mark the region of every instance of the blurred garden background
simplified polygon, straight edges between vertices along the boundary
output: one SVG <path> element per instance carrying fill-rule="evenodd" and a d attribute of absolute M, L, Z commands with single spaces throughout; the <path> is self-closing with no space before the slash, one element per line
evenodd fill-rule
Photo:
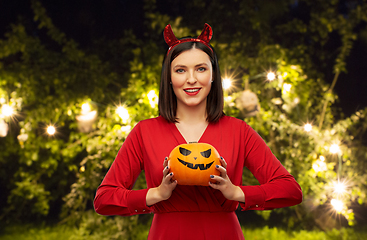
<path fill-rule="evenodd" d="M 153 214 L 128 217 L 100 216 L 94 212 L 93 203 L 95 192 L 127 135 L 138 121 L 158 116 L 158 94 L 161 66 L 167 47 L 163 38 L 163 28 L 170 23 L 177 37 L 198 36 L 206 22 L 212 26 L 214 33 L 211 43 L 218 53 L 225 92 L 225 113 L 244 120 L 262 136 L 277 157 L 292 174 L 302 187 L 305 200 L 298 206 L 270 211 L 236 211 L 246 239 L 367 239 L 367 132 L 367 0 L 185 0 L 76 0 L 14 0 L 10 1 L 0 0 L 0 239 L 146 239 Z M 246 168 L 243 175 L 243 185 L 259 184 Z M 136 189 L 145 188 L 144 172 L 135 184 Z"/>

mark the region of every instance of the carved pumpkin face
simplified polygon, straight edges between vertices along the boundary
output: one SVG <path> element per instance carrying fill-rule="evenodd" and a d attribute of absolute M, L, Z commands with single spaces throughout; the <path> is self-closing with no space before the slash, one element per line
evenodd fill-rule
<path fill-rule="evenodd" d="M 210 175 L 220 175 L 220 172 L 214 167 L 217 165 L 221 165 L 220 160 L 220 156 L 216 149 L 212 145 L 204 143 L 192 143 L 188 144 L 182 144 L 174 148 L 171 152 L 169 156 L 169 160 L 168 164 L 171 170 L 174 174 L 173 180 L 177 180 L 178 184 L 183 185 L 197 185 L 208 186 L 210 181 L 214 183 L 215 181 L 210 178 Z"/>

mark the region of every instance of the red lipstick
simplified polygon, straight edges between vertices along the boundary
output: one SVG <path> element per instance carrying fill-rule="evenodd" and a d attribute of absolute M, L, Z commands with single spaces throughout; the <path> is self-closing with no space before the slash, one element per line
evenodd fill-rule
<path fill-rule="evenodd" d="M 184 90 L 187 95 L 192 96 L 196 95 L 200 92 L 201 88 L 185 88 Z"/>

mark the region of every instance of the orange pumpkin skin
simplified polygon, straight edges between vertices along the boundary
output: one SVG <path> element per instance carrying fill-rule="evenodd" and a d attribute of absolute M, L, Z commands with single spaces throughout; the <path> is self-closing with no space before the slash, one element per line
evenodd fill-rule
<path fill-rule="evenodd" d="M 179 145 L 172 150 L 169 156 L 169 160 L 168 165 L 170 167 L 170 171 L 174 173 L 173 180 L 177 180 L 178 184 L 183 185 L 194 185 L 209 186 L 209 181 L 215 183 L 216 181 L 210 178 L 210 175 L 220 175 L 220 172 L 216 169 L 215 165 L 221 165 L 220 156 L 216 149 L 212 145 L 205 143 L 191 143 L 187 144 L 183 144 Z"/>

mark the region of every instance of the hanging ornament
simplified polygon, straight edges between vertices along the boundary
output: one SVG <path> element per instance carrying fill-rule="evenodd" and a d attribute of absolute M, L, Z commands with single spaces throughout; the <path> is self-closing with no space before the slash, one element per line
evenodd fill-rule
<path fill-rule="evenodd" d="M 82 106 L 82 110 L 80 115 L 76 116 L 76 118 L 78 122 L 78 128 L 80 132 L 86 133 L 90 132 L 93 128 L 93 124 L 97 118 L 97 111 L 95 110 L 91 111 L 91 107 L 89 103 L 84 103 Z"/>
<path fill-rule="evenodd" d="M 0 137 L 6 137 L 8 132 L 8 125 L 2 118 L 0 121 Z"/>
<path fill-rule="evenodd" d="M 244 117 L 249 117 L 256 116 L 257 114 L 260 110 L 260 106 L 258 98 L 256 94 L 249 90 L 244 90 L 236 100 L 236 104 L 237 108 L 241 110 L 244 115 Z"/>

